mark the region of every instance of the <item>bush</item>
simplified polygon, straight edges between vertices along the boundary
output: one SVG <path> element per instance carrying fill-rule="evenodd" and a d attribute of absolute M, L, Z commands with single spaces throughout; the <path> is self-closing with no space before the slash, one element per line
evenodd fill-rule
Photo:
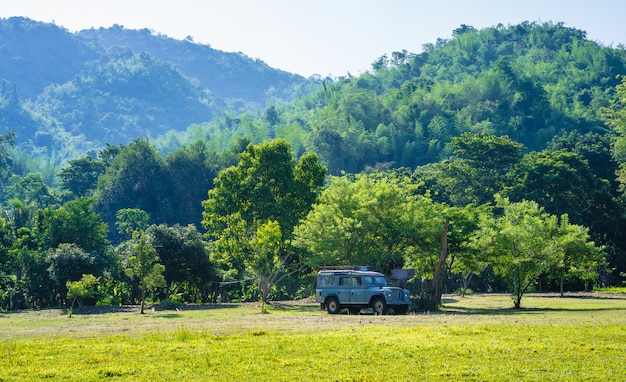
<path fill-rule="evenodd" d="M 168 297 L 164 299 L 159 303 L 158 308 L 160 310 L 174 310 L 178 309 L 184 305 L 184 302 L 183 297 L 175 294 L 173 294 Z"/>

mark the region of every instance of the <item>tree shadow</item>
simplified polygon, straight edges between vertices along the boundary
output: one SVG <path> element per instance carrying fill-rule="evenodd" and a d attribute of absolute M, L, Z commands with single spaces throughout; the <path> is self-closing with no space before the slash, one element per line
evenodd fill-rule
<path fill-rule="evenodd" d="M 320 310 L 319 304 L 315 303 L 295 303 L 290 301 L 288 302 L 273 301 L 268 304 L 268 307 L 273 311 L 284 312 L 307 313 L 315 312 Z"/>
<path fill-rule="evenodd" d="M 163 314 L 159 314 L 158 318 L 173 319 L 174 319 L 182 317 L 182 315 L 178 313 L 167 313 Z"/>
<path fill-rule="evenodd" d="M 574 308 L 576 309 L 568 308 L 528 308 L 522 307 L 518 309 L 513 307 L 503 308 L 481 308 L 459 307 L 445 307 L 439 312 L 446 314 L 473 315 L 514 315 L 531 313 L 532 314 L 552 312 L 589 312 L 612 311 L 626 311 L 626 308 L 621 307 L 607 308 Z"/>

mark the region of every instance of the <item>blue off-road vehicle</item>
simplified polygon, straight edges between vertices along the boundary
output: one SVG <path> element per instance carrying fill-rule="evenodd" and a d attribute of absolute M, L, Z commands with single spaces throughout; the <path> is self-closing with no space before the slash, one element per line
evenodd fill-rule
<path fill-rule="evenodd" d="M 334 268 L 322 269 L 318 272 L 316 288 L 316 302 L 320 303 L 321 309 L 326 309 L 329 314 L 337 314 L 343 309 L 347 309 L 351 314 L 356 314 L 365 308 L 371 308 L 375 314 L 386 314 L 389 308 L 396 314 L 407 314 L 411 301 L 408 290 L 397 287 L 389 286 L 386 277 L 381 273 L 371 271 L 357 266 L 353 269 Z"/>

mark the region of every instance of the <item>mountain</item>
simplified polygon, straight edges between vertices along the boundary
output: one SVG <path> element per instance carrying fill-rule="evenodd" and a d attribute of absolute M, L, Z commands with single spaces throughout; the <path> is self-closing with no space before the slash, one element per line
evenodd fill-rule
<path fill-rule="evenodd" d="M 194 43 L 191 38 L 181 41 L 161 35 L 156 35 L 147 29 L 137 30 L 129 30 L 117 25 L 110 28 L 93 29 L 81 31 L 79 35 L 97 44 L 107 50 L 117 47 L 127 48 L 133 52 L 144 52 L 163 61 L 173 64 L 176 68 L 189 77 L 196 79 L 201 87 L 209 89 L 215 96 L 228 99 L 239 99 L 263 105 L 270 99 L 287 100 L 292 99 L 294 86 L 302 85 L 304 82 L 301 76 L 270 68 L 267 64 L 262 61 L 252 59 L 241 53 L 227 53 L 213 49 L 209 46 Z"/>
<path fill-rule="evenodd" d="M 248 111 L 257 112 L 268 104 L 290 101 L 294 96 L 308 90 L 316 81 L 269 67 L 264 62 L 252 59 L 241 53 L 226 53 L 187 39 L 183 41 L 152 33 L 148 30 L 128 30 L 120 26 L 86 30 L 74 33 L 54 24 L 38 22 L 20 16 L 0 20 L 0 133 L 15 130 L 17 143 L 24 151 L 56 156 L 58 161 L 110 144 L 125 144 L 138 137 L 155 137 L 169 131 L 181 131 L 194 124 L 208 122 L 226 112 L 239 114 Z"/>
<path fill-rule="evenodd" d="M 622 81 L 618 76 L 626 74 L 626 49 L 622 46 L 608 48 L 588 39 L 585 32 L 559 23 L 541 23 L 526 22 L 516 25 L 499 25 L 479 30 L 465 24 L 454 31 L 452 39 L 440 39 L 424 46 L 421 53 L 393 52 L 390 57 L 384 56 L 372 63 L 372 71 L 325 85 L 319 92 L 295 100 L 293 104 L 277 107 L 276 122 L 267 134 L 287 139 L 295 144 L 298 152 L 317 152 L 333 174 L 356 173 L 372 168 L 413 168 L 447 159 L 453 155 L 448 145 L 452 138 L 466 133 L 483 133 L 499 136 L 505 135 L 525 146 L 525 151 L 540 151 L 554 138 L 572 132 L 610 134 L 611 128 L 605 124 L 601 110 L 616 100 L 615 87 Z M 268 122 L 259 120 L 247 131 L 259 131 Z"/>

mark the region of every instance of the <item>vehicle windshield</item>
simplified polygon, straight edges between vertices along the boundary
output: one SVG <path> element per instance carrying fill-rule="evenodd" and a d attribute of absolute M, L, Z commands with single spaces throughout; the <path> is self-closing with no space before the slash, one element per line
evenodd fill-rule
<path fill-rule="evenodd" d="M 386 278 L 383 276 L 365 276 L 364 279 L 365 284 L 369 285 L 382 286 L 387 286 L 388 284 Z"/>

